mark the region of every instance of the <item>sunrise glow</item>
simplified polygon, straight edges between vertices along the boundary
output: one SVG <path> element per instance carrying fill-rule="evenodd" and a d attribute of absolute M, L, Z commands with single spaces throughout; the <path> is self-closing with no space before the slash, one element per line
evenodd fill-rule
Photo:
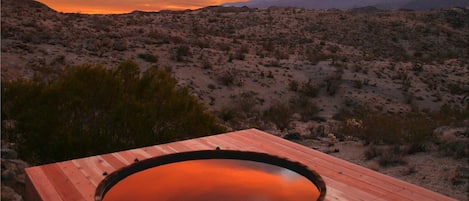
<path fill-rule="evenodd" d="M 190 1 L 176 0 L 144 0 L 102 1 L 93 1 L 71 0 L 38 0 L 42 3 L 59 12 L 70 13 L 97 14 L 111 14 L 128 13 L 136 10 L 143 11 L 177 10 L 196 9 L 208 6 L 219 5 L 226 3 L 241 2 L 247 0 L 194 0 Z"/>

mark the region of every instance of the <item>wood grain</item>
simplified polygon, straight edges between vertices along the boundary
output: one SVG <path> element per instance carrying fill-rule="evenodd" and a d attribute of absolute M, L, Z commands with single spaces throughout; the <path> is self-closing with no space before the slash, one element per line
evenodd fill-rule
<path fill-rule="evenodd" d="M 326 184 L 327 192 L 325 200 L 331 201 L 336 200 L 412 200 L 420 201 L 427 200 L 445 201 L 453 199 L 440 194 L 377 172 L 283 139 L 256 129 L 249 129 L 240 131 L 158 145 L 78 159 L 51 164 L 27 168 L 26 191 L 26 201 L 73 201 L 78 200 L 93 201 L 96 187 L 104 179 L 106 175 L 133 163 L 135 159 L 142 160 L 167 154 L 199 150 L 212 150 L 217 147 L 228 150 L 252 151 L 266 153 L 302 163 L 322 176 Z"/>

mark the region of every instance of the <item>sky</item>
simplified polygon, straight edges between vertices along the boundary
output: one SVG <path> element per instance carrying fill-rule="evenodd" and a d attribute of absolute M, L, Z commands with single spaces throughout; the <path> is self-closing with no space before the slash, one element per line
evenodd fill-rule
<path fill-rule="evenodd" d="M 245 0 L 189 0 L 191 1 L 183 0 L 94 0 L 90 1 L 76 0 L 38 0 L 53 9 L 60 12 L 72 13 L 95 14 L 105 14 L 128 13 L 135 10 L 148 11 L 171 10 L 177 10 L 194 9 L 214 5 L 219 5 L 225 3 L 247 1 Z"/>

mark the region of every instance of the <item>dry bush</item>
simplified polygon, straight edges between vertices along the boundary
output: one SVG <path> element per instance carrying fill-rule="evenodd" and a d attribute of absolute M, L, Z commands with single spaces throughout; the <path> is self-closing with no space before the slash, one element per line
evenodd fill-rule
<path fill-rule="evenodd" d="M 190 47 L 186 45 L 180 45 L 175 47 L 171 49 L 170 50 L 171 58 L 175 61 L 180 62 L 185 61 L 185 58 L 192 55 L 191 54 Z"/>
<path fill-rule="evenodd" d="M 406 163 L 403 159 L 403 155 L 406 153 L 403 153 L 399 146 L 395 145 L 396 146 L 381 146 L 379 147 L 375 145 L 371 145 L 364 151 L 364 155 L 367 161 L 376 158 L 377 158 L 377 160 L 378 164 L 384 167 L 389 166 L 406 164 Z"/>
<path fill-rule="evenodd" d="M 374 145 L 370 145 L 370 147 L 369 145 L 365 151 L 364 150 L 364 155 L 366 160 L 370 160 L 378 156 L 380 152 L 379 152 L 377 147 Z"/>
<path fill-rule="evenodd" d="M 301 115 L 301 120 L 304 121 L 308 121 L 314 119 L 319 111 L 319 109 L 317 105 L 313 101 L 308 98 L 310 97 L 302 96 L 298 96 L 291 99 L 290 100 L 290 106 L 293 111 Z"/>
<path fill-rule="evenodd" d="M 313 83 L 311 79 L 310 78 L 307 82 L 303 82 L 300 89 L 299 88 L 300 93 L 308 97 L 315 97 L 319 94 L 320 88 L 317 84 Z"/>
<path fill-rule="evenodd" d="M 376 112 L 368 111 L 362 118 L 356 119 L 347 117 L 345 121 L 343 121 L 340 127 L 340 132 L 345 135 L 356 136 L 364 140 L 368 143 L 381 144 L 407 144 L 411 145 L 410 152 L 425 151 L 425 142 L 432 141 L 433 139 L 432 132 L 436 127 L 433 121 L 425 115 L 416 114 L 396 115 L 387 115 Z"/>
<path fill-rule="evenodd" d="M 264 111 L 264 119 L 273 123 L 281 130 L 288 128 L 293 112 L 287 103 L 283 102 L 275 101 L 273 101 L 273 103 L 268 109 Z"/>
<path fill-rule="evenodd" d="M 253 113 L 257 112 L 256 110 L 256 106 L 258 106 L 258 101 L 256 97 L 256 93 L 252 92 L 246 92 L 239 94 L 232 104 L 233 104 L 236 109 L 241 112 L 248 116 Z"/>
<path fill-rule="evenodd" d="M 138 56 L 141 60 L 142 59 L 147 62 L 152 63 L 157 63 L 159 59 L 159 57 L 155 55 L 148 53 L 140 53 L 142 54 L 138 54 Z"/>
<path fill-rule="evenodd" d="M 240 72 L 234 69 L 227 69 L 229 70 L 220 73 L 217 78 L 218 82 L 225 86 L 231 86 L 235 85 L 238 86 L 242 86 L 243 84 L 243 80 L 241 76 L 238 75 L 242 72 Z"/>
<path fill-rule="evenodd" d="M 326 87 L 326 92 L 330 95 L 332 96 L 336 94 L 342 82 L 342 78 L 343 72 L 342 70 L 337 70 L 334 75 L 329 76 L 325 78 L 324 82 Z"/>
<path fill-rule="evenodd" d="M 293 91 L 295 92 L 299 90 L 299 82 L 295 80 L 291 80 L 288 85 L 289 90 Z"/>
<path fill-rule="evenodd" d="M 380 154 L 378 159 L 378 163 L 382 166 L 384 167 L 391 166 L 399 165 L 403 165 L 407 163 L 404 159 L 403 161 L 403 155 L 400 151 L 398 146 L 393 146 L 395 147 L 388 147 L 384 149 L 383 150 Z"/>
<path fill-rule="evenodd" d="M 321 46 L 312 46 L 314 47 L 309 47 L 305 48 L 303 57 L 304 57 L 305 60 L 310 62 L 313 65 L 315 65 L 321 61 L 324 61 L 328 59 L 329 57 L 328 55 L 324 54 L 321 50 Z"/>

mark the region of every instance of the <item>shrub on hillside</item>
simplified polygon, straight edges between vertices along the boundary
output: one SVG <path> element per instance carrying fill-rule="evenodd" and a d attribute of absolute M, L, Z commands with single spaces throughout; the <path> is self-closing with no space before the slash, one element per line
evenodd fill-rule
<path fill-rule="evenodd" d="M 299 96 L 291 99 L 290 100 L 290 105 L 293 110 L 297 113 L 301 115 L 301 120 L 304 121 L 308 121 L 314 119 L 320 110 L 316 103 L 309 99 L 308 97 L 304 96 Z"/>
<path fill-rule="evenodd" d="M 265 112 L 264 110 L 264 119 L 273 123 L 281 130 L 288 128 L 293 112 L 287 103 L 279 102 L 277 101 L 272 104 Z"/>
<path fill-rule="evenodd" d="M 138 56 L 141 60 L 142 59 L 147 62 L 152 63 L 157 63 L 159 59 L 158 56 L 152 54 L 146 53 L 141 53 L 143 54 L 138 54 Z"/>
<path fill-rule="evenodd" d="M 171 49 L 170 48 L 170 52 L 172 60 L 179 62 L 185 61 L 185 58 L 191 56 L 192 54 L 189 46 L 185 45 L 180 45 L 175 47 Z"/>
<path fill-rule="evenodd" d="M 38 80 L 22 80 L 7 82 L 2 82 L 2 122 L 8 121 L 15 121 L 15 126 L 7 129 L 2 123 L 2 139 L 7 140 L 16 144 L 21 157 L 33 163 L 45 163 L 127 149 L 222 132 L 222 128 L 216 124 L 213 117 L 205 112 L 204 107 L 191 96 L 186 88 L 180 88 L 176 86 L 177 81 L 168 73 L 162 70 L 151 69 L 141 74 L 137 65 L 131 61 L 125 61 L 116 70 L 108 70 L 99 66 L 86 66 L 72 67 L 56 79 L 46 83 Z"/>
<path fill-rule="evenodd" d="M 320 88 L 317 84 L 313 83 L 311 79 L 310 78 L 307 82 L 303 82 L 299 91 L 300 92 L 304 95 L 310 97 L 315 97 L 319 94 Z"/>
<path fill-rule="evenodd" d="M 362 118 L 358 119 L 350 118 L 345 120 L 342 124 L 341 129 L 341 133 L 347 135 L 360 137 L 362 139 L 372 143 L 379 144 L 383 143 L 388 144 L 410 144 L 413 150 L 424 150 L 424 143 L 432 139 L 432 133 L 435 128 L 435 125 L 431 119 L 419 114 L 395 115 L 388 115 L 375 112 L 370 112 Z"/>

